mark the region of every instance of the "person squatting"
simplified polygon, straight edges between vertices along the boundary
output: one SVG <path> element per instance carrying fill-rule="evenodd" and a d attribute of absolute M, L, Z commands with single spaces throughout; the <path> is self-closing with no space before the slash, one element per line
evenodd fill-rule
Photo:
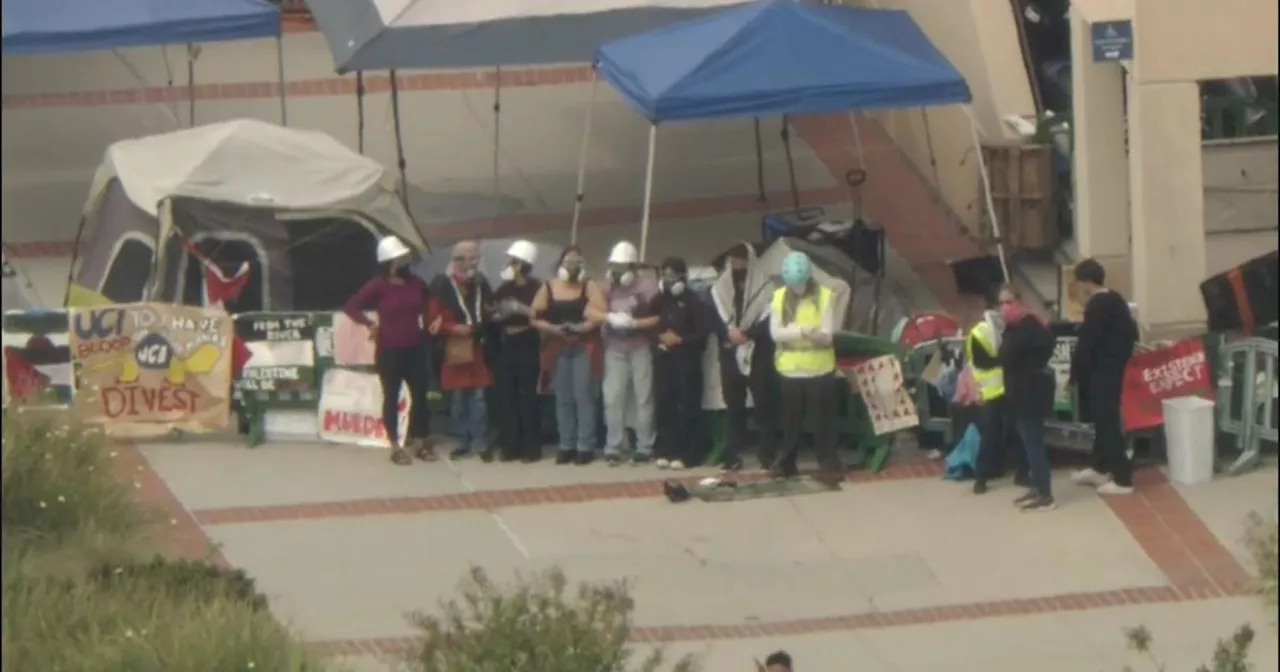
<path fill-rule="evenodd" d="M 837 456 L 837 390 L 833 293 L 814 279 L 810 258 L 794 251 L 783 262 L 780 284 L 760 267 L 749 243 L 732 247 L 706 298 L 691 289 L 688 263 L 678 256 L 665 259 L 655 269 L 643 265 L 635 246 L 625 241 L 615 244 L 597 277 L 579 247 L 565 248 L 550 278 L 536 278 L 538 246 L 522 239 L 510 245 L 496 287 L 479 270 L 479 246 L 474 240 L 455 243 L 445 271 L 427 283 L 410 274 L 411 253 L 403 241 L 387 236 L 376 247 L 380 272 L 348 300 L 343 310 L 354 321 L 367 327 L 376 347 L 375 364 L 383 389 L 383 421 L 388 430 L 390 460 L 397 465 L 436 460 L 426 402 L 430 367 L 435 366 L 448 405 L 454 442 L 449 458 L 534 462 L 543 458 L 542 394 L 553 399 L 557 464 L 589 464 L 600 454 L 610 465 L 647 464 L 676 471 L 703 464 L 710 448 L 703 422 L 704 356 L 714 334 L 726 415 L 724 447 L 719 465 L 725 472 L 743 470 L 749 424 L 757 428 L 759 467 L 780 478 L 796 475 L 802 424 L 813 426 L 821 476 L 842 479 L 844 468 Z M 403 387 L 409 390 L 408 436 L 398 436 L 398 412 Z"/>

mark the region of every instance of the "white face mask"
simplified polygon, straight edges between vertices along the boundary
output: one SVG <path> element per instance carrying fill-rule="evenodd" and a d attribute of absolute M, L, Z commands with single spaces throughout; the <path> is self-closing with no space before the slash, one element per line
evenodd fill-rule
<path fill-rule="evenodd" d="M 621 286 L 629 286 L 635 281 L 635 274 L 629 270 L 614 270 L 611 274 L 615 284 Z"/>
<path fill-rule="evenodd" d="M 567 282 L 579 282 L 585 275 L 585 266 L 578 265 L 573 267 L 567 266 L 562 266 L 557 270 L 557 275 L 560 280 Z"/>
<path fill-rule="evenodd" d="M 679 296 L 685 291 L 686 285 L 684 281 L 680 280 L 663 280 L 663 288 L 673 296 Z"/>
<path fill-rule="evenodd" d="M 500 274 L 500 278 L 504 281 L 512 281 L 516 278 L 515 269 L 510 266 L 504 268 Z"/>

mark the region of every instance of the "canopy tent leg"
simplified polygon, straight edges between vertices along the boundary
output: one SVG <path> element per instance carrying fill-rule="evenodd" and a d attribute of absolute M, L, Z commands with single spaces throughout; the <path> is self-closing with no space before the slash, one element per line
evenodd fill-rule
<path fill-rule="evenodd" d="M 646 261 L 647 241 L 650 226 L 656 150 L 657 124 L 651 124 L 648 142 L 648 153 L 642 210 L 641 236 L 639 253 L 641 262 Z"/>
<path fill-rule="evenodd" d="M 928 114 L 927 108 L 921 107 L 920 110 L 924 126 L 925 136 L 932 176 L 934 182 L 935 198 L 941 195 L 941 187 L 940 178 Z"/>
<path fill-rule="evenodd" d="M 970 106 L 966 105 L 964 108 L 969 118 L 973 148 L 976 155 L 983 187 L 985 200 L 990 219 L 993 236 L 996 240 L 997 252 L 1003 276 L 1005 282 L 1009 282 L 1010 275 L 995 206 L 989 174 L 982 149 L 977 122 Z"/>
<path fill-rule="evenodd" d="M 762 203 L 767 202 L 763 161 L 762 142 L 761 126 L 759 117 L 754 117 L 753 120 L 755 145 L 757 165 L 758 200 Z"/>
<path fill-rule="evenodd" d="M 800 211 L 800 197 L 792 152 L 790 141 L 789 122 L 787 115 L 783 115 L 782 120 L 781 137 L 783 141 L 786 158 L 793 205 L 797 213 Z"/>
<path fill-rule="evenodd" d="M 494 219 L 495 225 L 502 215 L 500 171 L 500 123 L 502 76 L 502 69 L 500 65 L 495 67 L 495 83 L 493 109 L 494 117 L 493 121 L 494 127 L 494 146 L 492 158 L 494 213 Z"/>
<path fill-rule="evenodd" d="M 400 195 L 404 207 L 409 211 L 409 202 L 407 190 L 406 160 L 404 154 L 400 112 L 398 78 L 395 70 L 389 70 L 390 82 L 390 92 L 397 167 L 399 171 Z"/>
<path fill-rule="evenodd" d="M 570 244 L 576 244 L 581 214 L 585 196 L 584 191 L 586 166 L 590 142 L 593 115 L 598 88 L 598 79 L 594 74 L 590 90 L 588 106 L 580 148 L 577 177 L 577 182 L 571 229 Z"/>
<path fill-rule="evenodd" d="M 195 119 L 196 95 L 195 90 L 195 45 L 191 44 L 187 44 L 188 112 L 189 127 L 194 128 L 196 122 Z"/>
<path fill-rule="evenodd" d="M 356 92 L 357 114 L 357 138 L 358 150 L 360 154 L 364 155 L 365 137 L 365 109 L 364 104 L 365 88 L 364 75 L 362 70 L 356 72 Z"/>
<path fill-rule="evenodd" d="M 287 95 L 287 84 L 285 76 L 285 67 L 283 35 L 276 37 L 277 45 L 277 66 L 278 88 L 280 112 L 280 120 L 281 126 L 288 127 L 287 103 L 286 101 Z"/>
<path fill-rule="evenodd" d="M 855 151 L 858 161 L 858 167 L 865 172 L 866 168 L 866 163 L 864 151 L 860 136 L 860 132 L 857 120 L 857 113 L 851 114 L 851 122 L 855 147 Z"/>

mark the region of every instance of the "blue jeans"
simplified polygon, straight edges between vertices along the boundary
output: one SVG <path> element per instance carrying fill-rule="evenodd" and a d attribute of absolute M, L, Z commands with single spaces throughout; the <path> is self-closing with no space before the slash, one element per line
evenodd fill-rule
<path fill-rule="evenodd" d="M 565 347 L 558 355 L 554 363 L 551 382 L 556 401 L 556 414 L 560 452 L 593 453 L 596 447 L 598 423 L 597 414 L 597 395 L 593 386 L 590 357 L 586 346 L 578 344 Z"/>
<path fill-rule="evenodd" d="M 647 345 L 631 351 L 605 350 L 603 397 L 606 432 L 605 455 L 617 456 L 622 453 L 628 421 L 632 423 L 636 436 L 635 453 L 641 456 L 651 456 L 655 441 L 654 423 L 653 360 L 651 349 Z"/>
<path fill-rule="evenodd" d="M 1026 453 L 1028 469 L 1031 483 L 1033 487 L 1041 496 L 1052 498 L 1050 465 L 1045 440 L 1045 420 L 1041 418 L 1015 417 L 1015 427 Z"/>
<path fill-rule="evenodd" d="M 457 440 L 459 449 L 480 452 L 485 450 L 488 430 L 486 400 L 486 391 L 483 387 L 450 391 L 452 429 Z"/>

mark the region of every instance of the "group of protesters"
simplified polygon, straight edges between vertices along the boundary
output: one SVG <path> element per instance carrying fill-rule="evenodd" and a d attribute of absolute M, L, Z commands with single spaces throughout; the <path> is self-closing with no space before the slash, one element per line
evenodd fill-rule
<path fill-rule="evenodd" d="M 702 426 L 703 354 L 712 335 L 720 345 L 720 373 L 728 421 L 720 467 L 727 472 L 741 470 L 751 414 L 760 436 L 759 466 L 777 477 L 796 476 L 802 416 L 813 422 L 822 480 L 842 480 L 844 468 L 837 455 L 837 399 L 832 292 L 814 279 L 810 258 L 794 251 L 783 262 L 779 288 L 759 270 L 750 244 L 732 248 L 707 300 L 691 289 L 688 264 L 680 257 L 666 258 L 655 270 L 644 265 L 634 245 L 623 240 L 613 247 L 600 274 L 594 272 L 580 249 L 571 245 L 560 255 L 552 278 L 533 277 L 538 247 L 527 240 L 513 243 L 497 286 L 478 272 L 479 248 L 475 240 L 455 243 L 445 272 L 427 282 L 410 273 L 411 251 L 402 241 L 390 236 L 381 240 L 376 251 L 380 272 L 347 301 L 343 312 L 367 328 L 376 344 L 375 363 L 383 388 L 383 414 L 392 462 L 436 461 L 427 406 L 428 368 L 438 361 L 440 389 L 448 396 L 454 440 L 450 458 L 533 462 L 543 458 L 539 395 L 545 389 L 554 395 L 559 464 L 588 464 L 597 459 L 601 407 L 604 415 L 603 458 L 612 465 L 647 464 L 676 471 L 703 463 L 710 447 Z M 408 436 L 398 436 L 401 388 L 410 390 Z M 751 292 L 772 291 L 768 309 L 758 309 Z M 499 428 L 496 445 L 489 444 L 489 413 Z"/>

